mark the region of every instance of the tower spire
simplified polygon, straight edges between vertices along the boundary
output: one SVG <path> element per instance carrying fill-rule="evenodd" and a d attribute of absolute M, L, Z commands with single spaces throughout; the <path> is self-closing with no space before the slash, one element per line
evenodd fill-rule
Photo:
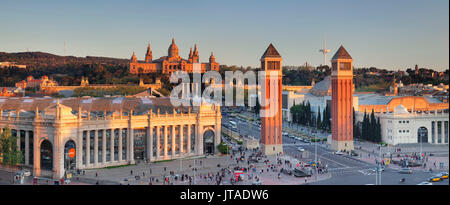
<path fill-rule="evenodd" d="M 152 53 L 150 45 L 150 43 L 148 43 L 147 51 L 146 54 L 145 61 L 148 63 L 152 61 Z"/>

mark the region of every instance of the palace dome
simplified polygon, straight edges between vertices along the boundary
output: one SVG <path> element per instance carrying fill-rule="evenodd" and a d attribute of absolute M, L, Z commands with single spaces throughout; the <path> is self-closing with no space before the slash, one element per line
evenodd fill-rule
<path fill-rule="evenodd" d="M 169 46 L 168 51 L 168 56 L 171 57 L 175 57 L 179 56 L 179 50 L 177 46 L 174 41 L 174 38 L 172 38 L 172 44 Z"/>

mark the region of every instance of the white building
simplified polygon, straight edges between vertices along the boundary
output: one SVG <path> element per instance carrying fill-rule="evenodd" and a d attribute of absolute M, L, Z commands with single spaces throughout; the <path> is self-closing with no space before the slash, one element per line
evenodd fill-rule
<path fill-rule="evenodd" d="M 449 128 L 449 115 L 448 110 L 435 111 L 431 112 L 408 112 L 406 108 L 402 105 L 400 105 L 395 108 L 393 112 L 389 112 L 375 113 L 375 117 L 380 119 L 382 136 L 382 141 L 391 145 L 411 143 L 417 143 L 448 144 Z M 364 112 L 357 112 L 357 120 L 362 123 L 363 120 Z"/>

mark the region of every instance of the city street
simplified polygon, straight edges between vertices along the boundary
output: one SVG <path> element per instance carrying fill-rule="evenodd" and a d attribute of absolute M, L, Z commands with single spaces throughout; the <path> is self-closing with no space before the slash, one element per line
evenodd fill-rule
<path fill-rule="evenodd" d="M 358 154 L 363 154 L 364 158 L 360 156 L 356 157 L 352 157 L 346 154 L 340 155 L 335 155 L 333 151 L 327 148 L 327 145 L 323 143 L 317 143 L 317 160 L 328 166 L 328 172 L 332 178 L 312 183 L 313 184 L 346 185 L 353 185 L 376 184 L 376 171 L 375 157 L 379 157 L 379 151 L 372 153 L 372 158 L 368 157 L 372 150 L 378 147 L 368 143 L 362 143 L 355 144 L 355 147 L 360 145 L 366 148 L 361 150 L 356 150 Z M 394 166 L 388 167 L 381 174 L 381 183 L 388 185 L 414 185 L 425 181 L 429 178 L 439 173 L 438 171 L 430 172 L 425 169 L 413 168 L 413 174 L 399 174 L 400 166 Z M 315 161 L 315 143 L 305 143 L 290 137 L 283 136 L 283 147 L 285 154 L 303 162 Z M 231 120 L 237 123 L 237 131 L 242 135 L 249 135 L 253 136 L 258 140 L 260 136 L 260 128 L 252 123 L 246 122 L 235 117 L 228 115 L 223 117 L 222 123 L 227 123 Z M 424 145 L 423 151 L 431 152 L 436 151 L 438 156 L 445 155 L 441 157 L 445 163 L 447 169 L 439 171 L 448 171 L 448 146 L 436 146 Z M 449 185 L 448 180 L 438 182 L 434 182 L 435 185 Z M 419 150 L 410 147 L 402 149 L 410 152 Z M 306 157 L 298 150 L 299 146 L 307 152 Z M 388 153 L 390 147 L 383 147 L 381 153 Z M 401 178 L 406 178 L 405 182 L 400 182 Z M 392 146 L 390 149 L 393 150 Z M 442 154 L 446 152 L 447 154 Z"/>

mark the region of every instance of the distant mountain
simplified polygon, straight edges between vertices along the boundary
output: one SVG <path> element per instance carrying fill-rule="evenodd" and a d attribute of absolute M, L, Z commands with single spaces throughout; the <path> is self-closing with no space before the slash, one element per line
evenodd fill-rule
<path fill-rule="evenodd" d="M 18 64 L 27 65 L 27 67 L 54 67 L 64 65 L 64 56 L 61 56 L 43 52 L 24 52 L 12 53 L 0 52 L 0 62 L 8 61 L 9 62 L 15 62 Z M 127 59 L 122 59 L 106 57 L 89 56 L 83 57 L 65 56 L 65 60 L 66 64 L 98 64 L 121 65 L 125 65 L 130 61 Z"/>

